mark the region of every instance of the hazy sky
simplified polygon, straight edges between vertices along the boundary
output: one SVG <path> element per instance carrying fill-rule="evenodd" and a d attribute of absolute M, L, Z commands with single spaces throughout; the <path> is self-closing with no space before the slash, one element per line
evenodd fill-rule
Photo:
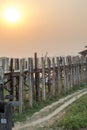
<path fill-rule="evenodd" d="M 76 55 L 80 50 L 84 49 L 84 46 L 87 45 L 87 0 L 0 0 L 0 56 L 21 57 L 26 57 L 33 56 L 34 52 L 37 52 L 39 56 L 45 55 L 46 51 L 48 52 L 48 55 L 53 56 L 58 55 L 56 56 L 65 55 Z M 20 11 L 21 15 L 20 20 L 15 23 L 8 23 L 3 17 L 3 13 L 9 6 L 16 7 Z"/>

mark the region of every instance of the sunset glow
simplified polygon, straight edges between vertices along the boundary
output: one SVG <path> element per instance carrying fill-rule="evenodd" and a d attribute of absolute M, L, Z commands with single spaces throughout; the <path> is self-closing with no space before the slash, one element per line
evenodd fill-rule
<path fill-rule="evenodd" d="M 48 55 L 53 56 L 57 56 L 72 55 L 70 54 L 75 55 L 85 47 L 83 46 L 87 46 L 87 0 L 0 0 L 0 56 L 3 57 L 5 56 L 10 57 L 29 57 L 33 56 L 34 52 L 37 52 L 39 56 L 45 55 L 46 52 L 48 52 Z"/>
<path fill-rule="evenodd" d="M 18 10 L 15 8 L 12 7 L 7 9 L 4 11 L 4 16 L 5 20 L 12 23 L 18 21 L 20 18 L 20 14 L 19 10 Z"/>

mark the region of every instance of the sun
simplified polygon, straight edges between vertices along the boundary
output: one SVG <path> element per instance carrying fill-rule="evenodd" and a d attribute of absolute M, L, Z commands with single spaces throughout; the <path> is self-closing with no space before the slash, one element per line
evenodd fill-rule
<path fill-rule="evenodd" d="M 11 7 L 7 8 L 4 12 L 4 16 L 5 20 L 11 23 L 17 22 L 20 18 L 20 11 L 17 9 L 13 7 Z"/>

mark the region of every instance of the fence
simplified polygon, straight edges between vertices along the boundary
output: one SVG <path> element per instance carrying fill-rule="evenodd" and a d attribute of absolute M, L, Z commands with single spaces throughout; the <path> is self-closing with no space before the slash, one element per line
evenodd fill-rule
<path fill-rule="evenodd" d="M 2 66 L 4 70 L 4 78 L 5 92 L 5 96 L 8 97 L 10 96 L 9 100 L 12 101 L 19 101 L 19 111 L 22 112 L 25 108 L 25 103 L 27 99 L 29 103 L 29 107 L 32 107 L 34 101 L 39 102 L 42 100 L 44 101 L 49 98 L 55 97 L 59 95 L 63 92 L 65 93 L 69 91 L 69 90 L 78 86 L 83 82 L 87 80 L 87 57 L 81 57 L 77 56 L 73 57 L 69 56 L 65 57 L 44 57 L 38 58 L 36 52 L 34 58 L 21 59 L 5 58 L 1 58 L 0 61 L 0 66 Z"/>

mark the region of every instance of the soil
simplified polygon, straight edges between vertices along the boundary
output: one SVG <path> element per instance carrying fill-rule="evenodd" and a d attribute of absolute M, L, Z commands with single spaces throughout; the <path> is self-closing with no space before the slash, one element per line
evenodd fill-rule
<path fill-rule="evenodd" d="M 66 110 L 67 107 L 72 103 L 85 94 L 87 94 L 87 89 L 83 89 L 85 90 L 79 90 L 79 91 L 74 93 L 74 94 L 69 95 L 66 97 L 44 108 L 38 112 L 34 114 L 31 118 L 27 119 L 27 121 L 23 123 L 16 123 L 14 128 L 11 130 L 62 130 L 62 129 L 56 126 L 55 128 L 55 123 L 59 121 L 57 120 L 60 120 L 60 118 L 64 117 Z M 87 129 L 80 129 L 83 130 L 87 130 Z"/>

